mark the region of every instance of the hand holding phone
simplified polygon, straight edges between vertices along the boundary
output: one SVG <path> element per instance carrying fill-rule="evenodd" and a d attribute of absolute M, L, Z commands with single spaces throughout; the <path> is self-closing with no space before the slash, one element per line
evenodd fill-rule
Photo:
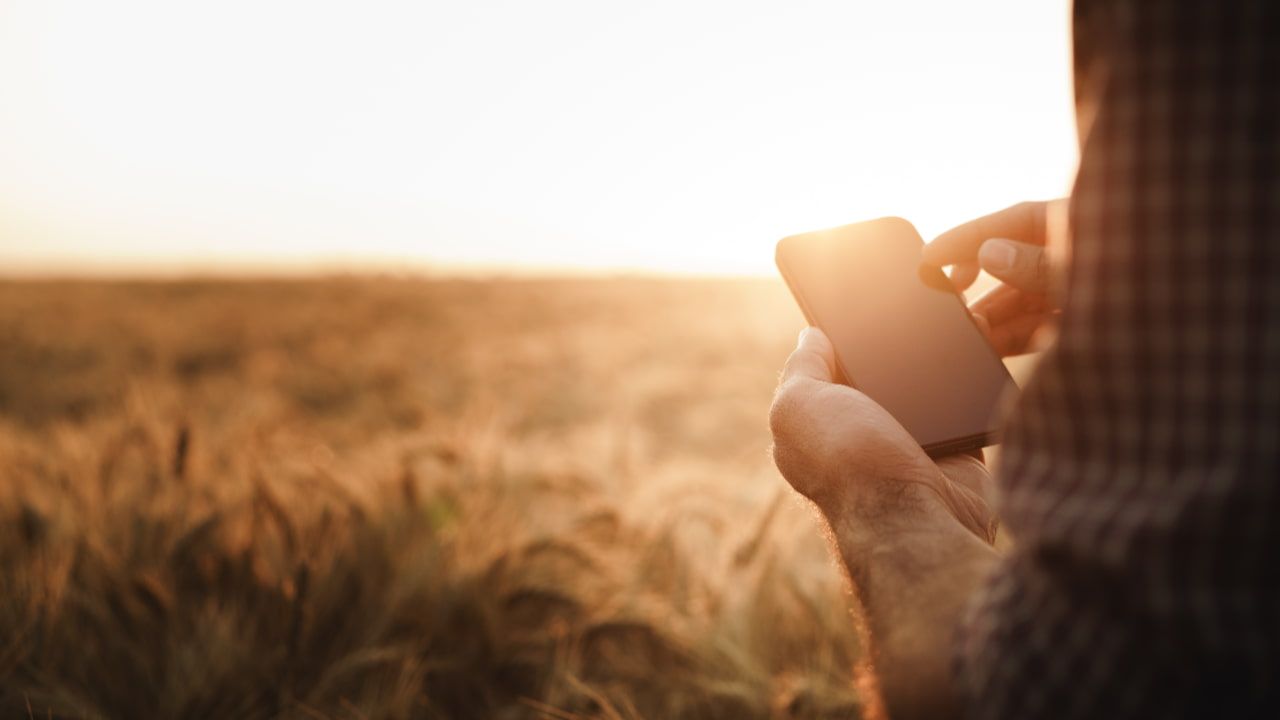
<path fill-rule="evenodd" d="M 912 225 L 899 217 L 882 219 L 788 237 L 777 243 L 777 265 L 810 324 L 821 328 L 833 344 L 840 381 L 855 387 L 886 409 L 932 457 L 974 449 L 995 442 L 1002 399 L 1017 389 L 1000 359 L 968 313 L 961 296 L 939 268 L 921 263 L 923 241 Z"/>

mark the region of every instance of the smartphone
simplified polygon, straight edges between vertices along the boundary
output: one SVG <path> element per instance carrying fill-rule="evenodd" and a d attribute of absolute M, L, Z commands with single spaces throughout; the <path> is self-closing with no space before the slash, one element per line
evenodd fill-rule
<path fill-rule="evenodd" d="M 809 323 L 823 330 L 833 343 L 840 381 L 861 390 L 892 414 L 932 457 L 966 451 L 996 443 L 1000 411 L 1005 398 L 1016 392 L 1016 386 L 1002 361 L 972 319 L 963 298 L 940 269 L 921 263 L 922 239 L 911 223 L 900 218 L 891 217 L 787 237 L 777 243 L 776 264 Z"/>

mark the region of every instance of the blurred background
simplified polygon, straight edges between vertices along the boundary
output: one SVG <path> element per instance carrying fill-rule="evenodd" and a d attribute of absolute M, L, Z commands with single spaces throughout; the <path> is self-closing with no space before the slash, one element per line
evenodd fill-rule
<path fill-rule="evenodd" d="M 863 656 L 844 587 L 811 510 L 787 490 L 768 459 L 767 410 L 776 375 L 803 321 L 772 269 L 773 242 L 785 235 L 894 213 L 912 220 L 925 237 L 1016 201 L 1065 195 L 1076 163 L 1067 3 L 821 2 L 95 2 L 0 0 L 0 587 L 0 714 L 94 717 L 855 718 L 874 710 L 852 679 Z"/>
<path fill-rule="evenodd" d="M 612 269 L 711 274 L 771 273 L 771 242 L 786 234 L 890 213 L 908 217 L 928 236 L 992 207 L 1064 193 L 1075 163 L 1066 3 L 662 2 L 635 4 L 576 2 L 117 2 L 6 0 L 0 9 L 0 259 L 6 272 L 218 272 L 369 268 L 545 270 Z"/>

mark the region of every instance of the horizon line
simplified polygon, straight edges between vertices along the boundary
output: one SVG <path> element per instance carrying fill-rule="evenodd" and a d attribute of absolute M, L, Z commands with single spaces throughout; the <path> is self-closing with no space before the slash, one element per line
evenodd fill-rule
<path fill-rule="evenodd" d="M 0 257 L 0 281 L 164 281 L 262 279 L 321 279 L 325 278 L 391 276 L 407 279 L 628 279 L 749 280 L 781 280 L 777 274 L 739 270 L 714 271 L 703 268 L 684 270 L 648 266 L 606 265 L 596 266 L 516 263 L 444 263 L 415 260 L 316 260 L 296 262 L 216 262 L 212 263 L 152 262 L 133 263 L 89 262 L 14 263 Z"/>

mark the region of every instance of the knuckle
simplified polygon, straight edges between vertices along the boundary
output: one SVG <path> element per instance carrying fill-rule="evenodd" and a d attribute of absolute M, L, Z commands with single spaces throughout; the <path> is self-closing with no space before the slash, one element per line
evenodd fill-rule
<path fill-rule="evenodd" d="M 781 445 L 775 443 L 771 448 L 771 453 L 774 464 L 781 474 L 790 481 L 797 475 L 794 465 L 793 458 L 793 452 L 785 446 Z"/>
<path fill-rule="evenodd" d="M 1006 211 L 1011 220 L 1018 224 L 1027 223 L 1031 219 L 1033 212 L 1032 202 L 1028 201 L 1021 201 L 1009 207 Z"/>
<path fill-rule="evenodd" d="M 1013 206 L 1011 210 L 1016 217 L 1026 236 L 1026 241 L 1032 241 L 1042 235 L 1045 223 L 1046 204 L 1040 201 L 1021 201 Z"/>
<path fill-rule="evenodd" d="M 1040 201 L 1024 200 L 1014 204 L 1017 211 L 1027 218 L 1032 219 L 1039 213 L 1043 205 Z"/>
<path fill-rule="evenodd" d="M 1033 273 L 1036 279 L 1042 283 L 1047 283 L 1049 279 L 1051 268 L 1050 268 L 1048 252 L 1040 251 L 1035 254 Z"/>
<path fill-rule="evenodd" d="M 769 415 L 769 421 L 771 433 L 775 438 L 779 436 L 781 432 L 788 422 L 786 416 L 788 411 L 785 390 L 781 387 L 778 393 L 776 393 L 770 408 Z"/>
<path fill-rule="evenodd" d="M 793 424 L 799 401 L 797 397 L 797 383 L 793 380 L 783 381 L 776 393 L 770 408 L 769 419 L 771 432 L 775 439 L 785 436 Z"/>

